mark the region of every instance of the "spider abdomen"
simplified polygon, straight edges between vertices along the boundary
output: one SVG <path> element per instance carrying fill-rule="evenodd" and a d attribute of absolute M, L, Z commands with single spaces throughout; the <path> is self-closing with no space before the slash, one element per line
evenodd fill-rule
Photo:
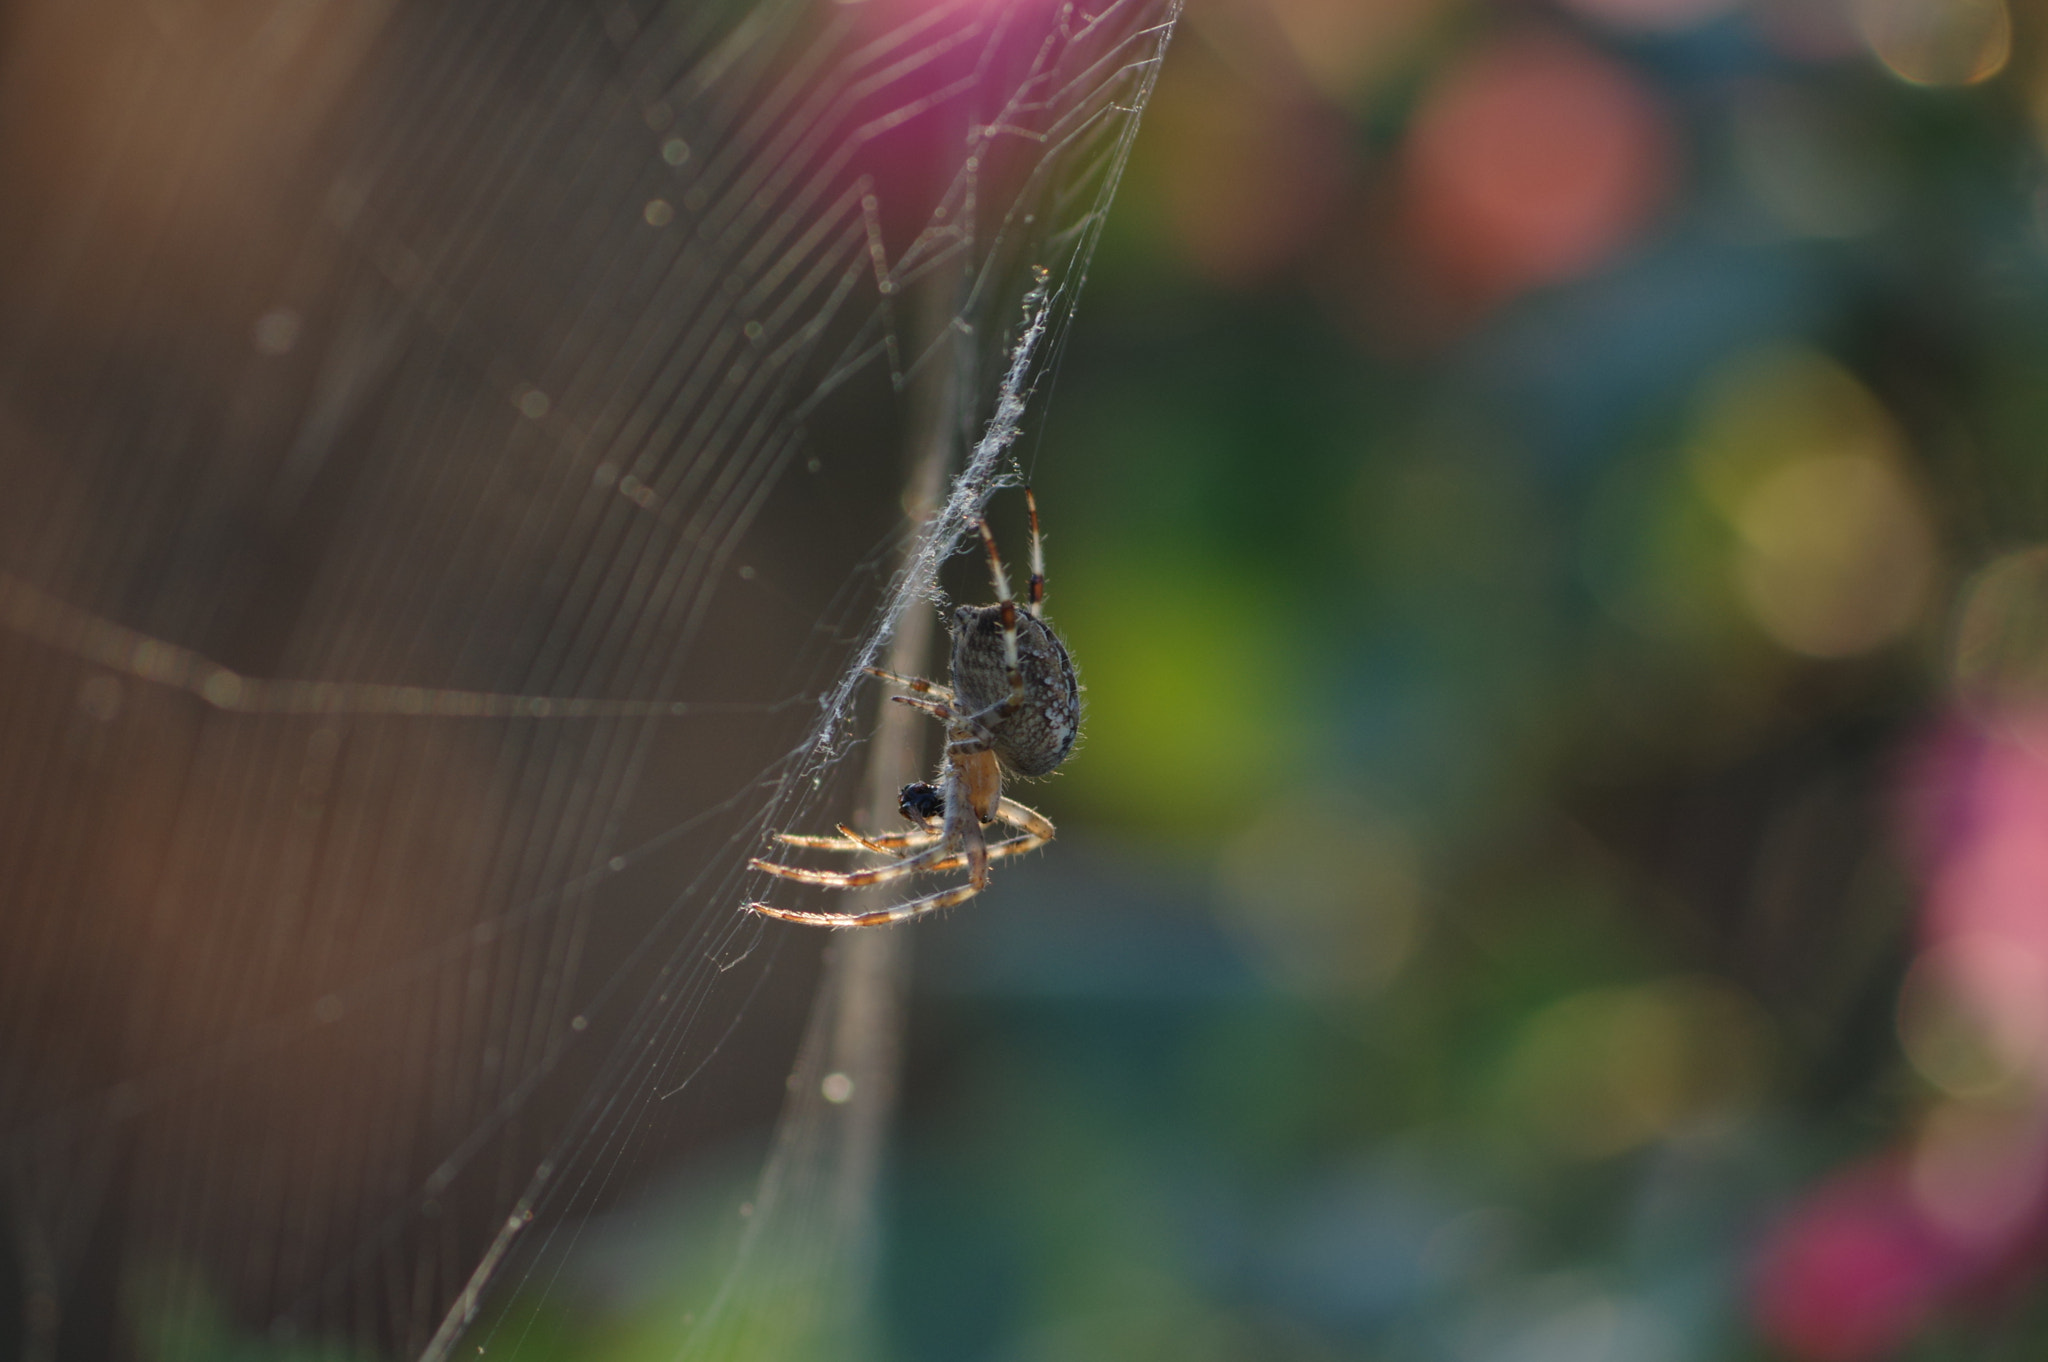
<path fill-rule="evenodd" d="M 995 753 L 1006 770 L 1023 777 L 1044 776 L 1058 768 L 1070 753 L 1078 734 L 1080 714 L 1079 686 L 1071 659 L 1058 637 L 1045 621 L 1020 611 L 1014 611 L 1018 665 L 1023 684 L 1022 698 L 1013 710 L 1003 710 L 1011 692 L 1004 649 L 1003 606 L 958 607 L 951 622 L 954 644 L 950 675 L 963 710 L 976 715 L 993 736 Z"/>

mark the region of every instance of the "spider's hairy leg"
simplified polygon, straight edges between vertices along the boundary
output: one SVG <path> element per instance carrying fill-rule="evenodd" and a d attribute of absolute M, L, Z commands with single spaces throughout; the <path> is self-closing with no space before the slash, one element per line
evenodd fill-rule
<path fill-rule="evenodd" d="M 881 852 L 890 852 L 911 848 L 924 848 L 940 839 L 942 832 L 934 828 L 925 828 L 903 833 L 865 835 L 843 823 L 836 826 L 843 838 L 865 850 Z"/>
<path fill-rule="evenodd" d="M 747 903 L 744 908 L 769 917 L 802 924 L 831 927 L 862 927 L 887 925 L 908 920 L 957 905 L 975 896 L 980 891 L 971 882 L 877 911 L 848 914 L 808 912 L 781 908 L 762 902 Z"/>
<path fill-rule="evenodd" d="M 959 839 L 962 849 L 961 857 L 969 873 L 969 883 L 976 892 L 986 888 L 989 881 L 989 865 L 992 858 L 987 841 L 978 822 L 972 822 L 970 827 L 962 832 Z"/>
<path fill-rule="evenodd" d="M 1025 690 L 1020 664 L 1016 632 L 1017 616 L 1015 602 L 1005 598 L 1001 603 L 1002 634 L 1007 681 L 1009 686 L 1008 694 L 997 710 L 1000 715 L 1007 716 L 1015 712 L 1022 704 Z"/>
<path fill-rule="evenodd" d="M 775 837 L 779 843 L 800 848 L 844 852 L 863 851 L 888 852 L 928 846 L 941 836 L 937 831 L 921 830 L 898 834 L 887 834 L 870 837 L 862 834 L 842 823 L 838 828 L 840 836 L 832 836 L 779 833 Z"/>
<path fill-rule="evenodd" d="M 1021 833 L 1016 836 L 986 844 L 987 860 L 992 863 L 1036 850 L 1044 846 L 1048 839 Z M 953 853 L 938 861 L 924 867 L 921 873 L 944 873 L 965 868 L 968 862 L 964 853 Z"/>
<path fill-rule="evenodd" d="M 991 746 L 979 740 L 990 735 L 980 726 L 962 718 L 949 723 L 946 764 L 939 793 L 943 809 L 941 851 L 958 850 L 962 855 L 973 885 L 978 890 L 987 885 L 989 856 L 981 825 L 994 818 L 1001 799 L 1002 768 Z"/>
<path fill-rule="evenodd" d="M 891 695 L 891 702 L 905 705 L 925 712 L 942 721 L 949 721 L 954 717 L 951 708 L 944 702 L 928 700 L 912 695 Z"/>
<path fill-rule="evenodd" d="M 987 844 L 987 859 L 992 862 L 1037 850 L 1055 839 L 1056 831 L 1053 824 L 1042 815 L 1005 797 L 1000 802 L 997 813 L 997 821 L 1019 829 L 1018 835 Z M 967 863 L 965 854 L 954 854 L 926 867 L 927 872 L 940 873 L 963 868 Z"/>
<path fill-rule="evenodd" d="M 1053 823 L 1041 814 L 1009 798 L 1001 798 L 995 816 L 1002 822 L 1018 828 L 1042 844 L 1052 841 L 1056 836 L 1056 829 Z"/>
<path fill-rule="evenodd" d="M 985 519 L 977 519 L 974 524 L 983 542 L 989 562 L 995 598 L 999 602 L 1011 599 L 1006 575 L 993 534 Z"/>
<path fill-rule="evenodd" d="M 872 837 L 861 833 L 846 824 L 842 823 L 835 826 L 841 835 L 870 851 L 887 852 L 909 848 L 921 848 L 929 845 L 941 837 L 943 833 L 939 829 L 923 828 L 905 833 L 879 834 Z"/>
<path fill-rule="evenodd" d="M 1008 798 L 1000 798 L 995 807 L 995 820 L 1019 830 L 1019 835 L 989 845 L 983 842 L 979 826 L 973 829 L 973 840 L 968 851 L 951 852 L 943 843 L 896 865 L 879 868 L 892 879 L 908 874 L 942 872 L 969 866 L 974 849 L 981 851 L 981 873 L 960 885 L 880 910 L 858 913 L 835 913 L 785 909 L 760 901 L 743 904 L 744 909 L 777 919 L 807 925 L 837 927 L 881 926 L 905 921 L 967 902 L 986 886 L 986 863 L 1038 849 L 1054 838 L 1055 826 L 1040 813 Z M 809 877 L 789 873 L 789 869 L 757 861 L 756 867 L 789 878 L 802 878 L 839 887 L 853 887 L 848 881 L 881 882 L 865 877 L 869 872 L 833 875 L 829 872 L 813 872 Z"/>
<path fill-rule="evenodd" d="M 922 695 L 929 695 L 942 702 L 951 702 L 956 698 L 951 688 L 920 677 L 909 677 L 874 667 L 865 667 L 864 671 L 873 677 Z"/>
<path fill-rule="evenodd" d="M 972 880 L 967 883 L 881 910 L 848 914 L 785 909 L 761 902 L 747 903 L 744 908 L 779 920 L 829 927 L 858 927 L 890 925 L 964 903 L 981 891 Z M 1003 799 L 999 807 L 999 820 L 1024 830 L 1019 835 L 986 847 L 987 860 L 1003 859 L 1038 849 L 1054 838 L 1054 827 L 1048 819 L 1013 800 Z M 941 872 L 960 868 L 966 864 L 966 856 L 957 853 L 943 857 L 922 868 L 928 872 Z"/>
<path fill-rule="evenodd" d="M 983 541 L 989 561 L 995 594 L 1001 611 L 1002 632 L 1008 694 L 993 711 L 1002 717 L 1016 712 L 1024 698 L 1024 683 L 1020 667 L 1016 633 L 1017 606 L 1011 596 L 1007 579 L 993 534 L 985 519 L 978 519 L 975 524 Z"/>
<path fill-rule="evenodd" d="M 1041 617 L 1045 591 L 1045 563 L 1037 508 L 1031 487 L 1027 484 L 1024 489 L 1031 533 L 1031 572 L 1027 593 L 1027 609 L 1034 618 Z"/>
<path fill-rule="evenodd" d="M 938 842 L 922 851 L 887 865 L 852 871 L 832 871 L 785 865 L 757 857 L 750 861 L 750 867 L 782 879 L 840 889 L 851 889 L 886 883 L 930 870 L 934 864 L 952 853 L 946 842 Z"/>

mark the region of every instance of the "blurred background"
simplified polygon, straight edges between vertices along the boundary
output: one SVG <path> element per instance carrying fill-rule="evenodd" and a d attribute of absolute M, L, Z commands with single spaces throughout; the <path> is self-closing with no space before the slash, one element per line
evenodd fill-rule
<path fill-rule="evenodd" d="M 2038 9 L 1991 0 L 1557 0 L 1557 4 L 1189 0 L 1094 272 L 1033 474 L 1049 531 L 1051 606 L 1090 687 L 1086 742 L 1042 797 L 1063 838 L 983 900 L 920 932 L 906 1107 L 892 1166 L 888 1299 L 897 1357 L 926 1359 L 1338 1358 L 1540 1360 L 2031 1358 L 2047 1355 L 2048 712 L 2040 708 L 2048 580 L 2048 30 Z"/>
<path fill-rule="evenodd" d="M 1045 517 L 1049 609 L 1088 687 L 1083 743 L 1055 779 L 1017 793 L 1062 830 L 970 904 L 911 928 L 896 1121 L 881 1152 L 866 1333 L 806 1346 L 704 1341 L 699 1314 L 727 1299 L 814 981 L 821 933 L 728 924 L 764 835 L 851 818 L 872 690 L 807 748 L 817 698 L 845 675 L 902 546 L 903 466 L 937 375 L 961 386 L 956 446 L 986 417 L 1031 264 L 1071 237 L 1015 211 L 968 288 L 930 305 L 931 243 L 958 190 L 876 175 L 884 205 L 829 220 L 902 266 L 823 346 L 894 372 L 871 392 L 836 369 L 762 398 L 800 433 L 752 489 L 606 454 L 601 382 L 547 378 L 645 300 L 694 316 L 689 268 L 574 274 L 643 249 L 569 214 L 617 192 L 635 243 L 706 206 L 649 178 L 780 145 L 762 128 L 813 29 L 764 39 L 740 6 L 610 12 L 523 34 L 510 95 L 389 54 L 470 40 L 457 16 L 364 21 L 352 66 L 324 85 L 288 63 L 254 95 L 305 124 L 255 148 L 319 231 L 271 263 L 330 304 L 288 308 L 207 275 L 260 210 L 82 247 L 66 222 L 140 220 L 240 175 L 135 154 L 163 183 L 47 171 L 65 211 L 11 207 L 8 570 L 83 613 L 10 586 L 0 677 L 25 737 L 14 746 L 7 1100 L 11 1357 L 412 1357 L 556 1167 L 619 1170 L 578 1183 L 541 1257 L 498 1280 L 488 1351 L 532 1358 L 875 1357 L 912 1362 L 1641 1362 L 2034 1359 L 2048 1354 L 2048 158 L 2048 15 L 2002 0 L 1190 0 L 1151 89 L 1115 87 L 1136 134 L 1097 248 L 1060 256 L 1058 325 L 1014 459 Z M 202 692 L 136 698 L 151 665 L 107 620 L 259 674 L 735 707 L 624 740 L 385 717 L 195 718 Z M 246 476 L 252 506 L 316 484 L 322 453 L 242 471 L 220 451 L 279 445 L 247 402 L 191 430 L 164 414 L 170 388 L 235 390 L 179 346 L 209 326 L 277 366 L 346 349 L 372 406 L 309 370 L 290 380 L 343 450 L 403 433 L 405 483 L 350 474 L 322 551 L 201 494 Z M 594 478 L 605 505 L 711 507 L 645 656 L 568 636 L 641 531 L 539 533 L 521 508 L 574 504 Z M 613 40 L 642 178 L 549 181 L 547 166 L 603 165 L 604 119 L 539 97 L 587 30 Z M 196 448 L 162 515 L 231 562 L 117 553 L 116 492 L 143 484 L 168 430 Z M 11 103 L 10 166 L 57 164 L 25 109 L 115 107 L 102 85 L 56 78 Z M 372 107 L 379 137 L 436 129 L 401 173 L 323 180 L 302 167 L 348 163 Z M 289 821 L 315 766 L 336 782 L 322 814 L 388 854 L 298 847 Z M 108 261 L 147 238 L 133 274 L 172 281 L 140 321 L 124 274 L 38 274 L 65 246 Z M 665 335 L 619 344 L 621 429 L 661 385 Z M 563 257 L 464 250 L 507 211 L 559 234 Z M 523 148 L 442 194 L 452 127 Z M 1026 208 L 1121 163 L 1117 155 L 1002 180 Z M 767 74 L 699 128 L 687 99 L 768 50 Z M 124 445 L 77 402 L 111 384 L 151 412 Z M 22 53 L 95 47 L 25 6 L 11 26 Z M 148 44 L 211 41 L 191 11 L 139 6 Z M 242 860 L 250 844 L 319 890 L 281 904 Z M 901 36 L 976 10 L 869 0 Z M 351 269 L 405 304 L 388 316 L 331 305 Z M 998 491 L 990 514 L 1013 561 L 1025 544 L 1019 496 Z M 655 34 L 711 56 L 642 81 Z M 922 372 L 897 338 L 974 334 Z M 38 555 L 40 526 L 91 524 L 74 551 Z M 272 41 L 285 13 L 254 5 L 225 24 Z M 957 600 L 988 590 L 971 554 L 943 570 Z M 835 1186 L 815 1150 L 798 1204 L 818 1212 Z M 433 597 L 380 632 L 379 590 Z M 796 278 L 715 254 L 701 277 Z M 257 589 L 222 623 L 215 572 Z M 71 450 L 129 450 L 89 478 Z M 399 543 L 442 576 L 391 567 Z M 457 511 L 489 480 L 492 517 Z"/>

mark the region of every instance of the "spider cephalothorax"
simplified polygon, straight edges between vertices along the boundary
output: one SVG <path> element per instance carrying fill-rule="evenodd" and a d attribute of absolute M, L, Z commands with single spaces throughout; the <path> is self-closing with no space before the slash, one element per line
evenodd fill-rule
<path fill-rule="evenodd" d="M 1079 688 L 1071 658 L 1043 615 L 1044 568 L 1035 501 L 1026 488 L 1032 531 L 1032 572 L 1025 606 L 1013 601 L 994 539 L 985 522 L 976 522 L 990 563 L 997 603 L 956 608 L 949 622 L 953 640 L 949 686 L 870 668 L 870 673 L 911 693 L 890 698 L 922 710 L 945 722 L 947 739 L 938 781 L 903 786 L 899 806 L 918 831 L 868 838 L 841 824 L 838 837 L 778 834 L 784 845 L 845 852 L 868 851 L 899 856 L 890 864 L 852 872 L 813 870 L 756 858 L 751 866 L 781 878 L 842 889 L 885 883 L 912 875 L 967 868 L 969 882 L 879 911 L 852 914 L 801 912 L 752 901 L 745 908 L 785 920 L 829 926 L 868 926 L 900 921 L 961 903 L 987 887 L 989 862 L 1038 848 L 1056 835 L 1050 820 L 1001 794 L 1004 774 L 1034 777 L 1050 774 L 1068 757 L 1079 733 Z M 997 822 L 1016 830 L 1016 835 L 990 844 L 982 829 Z"/>

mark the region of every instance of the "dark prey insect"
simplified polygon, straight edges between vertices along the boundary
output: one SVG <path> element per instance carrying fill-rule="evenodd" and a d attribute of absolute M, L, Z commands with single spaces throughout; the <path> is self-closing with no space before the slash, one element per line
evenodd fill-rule
<path fill-rule="evenodd" d="M 869 668 L 869 673 L 904 690 L 890 699 L 925 712 L 945 723 L 946 742 L 937 782 L 904 785 L 899 807 L 917 831 L 869 837 L 840 824 L 837 837 L 777 834 L 786 846 L 838 852 L 873 852 L 898 858 L 886 864 L 855 871 L 820 871 L 756 858 L 751 867 L 784 879 L 841 890 L 883 884 L 921 874 L 968 870 L 967 882 L 890 907 L 863 913 L 804 912 L 751 901 L 744 908 L 786 921 L 837 927 L 886 925 L 955 906 L 987 888 L 990 862 L 1036 849 L 1053 839 L 1056 829 L 1047 818 L 1002 794 L 1004 776 L 1038 777 L 1050 774 L 1068 757 L 1078 734 L 1081 701 L 1075 671 L 1066 649 L 1042 615 L 1046 578 L 1035 501 L 1027 487 L 1032 569 L 1025 607 L 1013 601 L 994 537 L 984 520 L 975 522 L 987 552 L 997 603 L 957 607 L 949 620 L 952 641 L 949 686 Z M 1000 823 L 1015 834 L 991 843 L 983 829 Z"/>

